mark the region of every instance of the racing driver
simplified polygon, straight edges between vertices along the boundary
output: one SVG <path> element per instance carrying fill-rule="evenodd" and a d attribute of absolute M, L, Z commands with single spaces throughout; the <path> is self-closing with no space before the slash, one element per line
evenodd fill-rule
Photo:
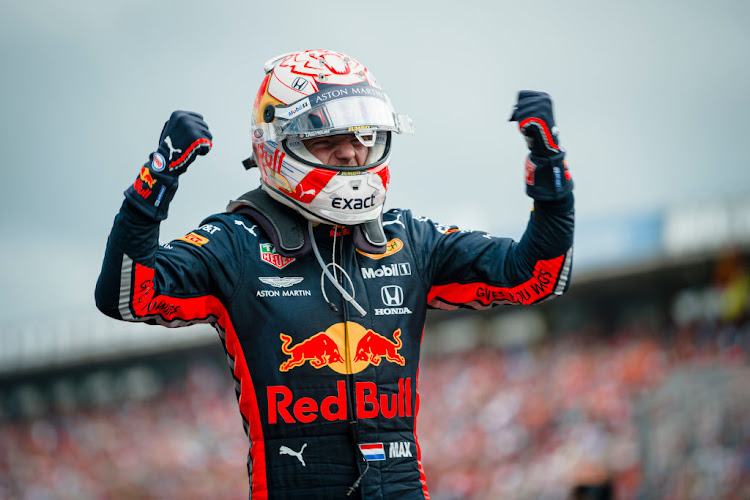
<path fill-rule="evenodd" d="M 355 59 L 333 51 L 309 50 L 279 56 L 265 63 L 265 74 L 254 101 L 251 132 L 252 156 L 243 164 L 260 170 L 260 186 L 232 200 L 225 212 L 210 216 L 186 236 L 159 247 L 159 226 L 178 187 L 178 178 L 198 156 L 209 153 L 213 137 L 200 114 L 176 110 L 163 127 L 157 146 L 128 188 L 108 240 L 96 292 L 97 308 L 115 319 L 174 327 L 209 322 L 218 331 L 234 379 L 239 409 L 250 444 L 248 464 L 252 499 L 354 498 L 373 499 L 429 499 L 416 431 L 419 404 L 418 365 L 427 308 L 483 310 L 499 304 L 535 304 L 565 293 L 570 282 L 574 220 L 572 182 L 557 135 L 548 94 L 521 90 L 510 120 L 517 121 L 531 151 L 525 162 L 526 191 L 535 204 L 521 241 L 439 224 L 401 209 L 383 210 L 389 184 L 392 135 L 413 133 L 410 117 L 398 113 L 370 71 Z"/>

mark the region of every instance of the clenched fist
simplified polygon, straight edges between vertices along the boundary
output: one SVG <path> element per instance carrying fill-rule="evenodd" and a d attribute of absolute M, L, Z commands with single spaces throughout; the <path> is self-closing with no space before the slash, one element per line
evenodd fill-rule
<path fill-rule="evenodd" d="M 207 125 L 200 114 L 188 111 L 174 111 L 163 127 L 156 152 L 151 153 L 147 162 L 142 166 L 138 176 L 132 185 L 125 191 L 125 195 L 130 204 L 144 214 L 156 220 L 166 219 L 168 206 L 178 187 L 178 176 L 182 174 L 198 155 L 206 155 L 212 147 L 212 136 Z"/>
<path fill-rule="evenodd" d="M 526 161 L 526 170 L 525 175 L 527 187 L 527 194 L 536 200 L 553 201 L 565 198 L 573 190 L 573 182 L 565 160 L 565 150 L 560 147 L 557 128 L 554 120 L 551 98 L 547 93 L 527 90 L 519 91 L 517 102 L 509 121 L 517 121 L 520 130 L 525 137 L 530 153 Z"/>
<path fill-rule="evenodd" d="M 212 147 L 212 136 L 207 125 L 200 114 L 188 111 L 174 111 L 163 127 L 158 148 L 154 156 L 159 155 L 165 160 L 168 172 L 179 174 L 183 173 L 194 160 L 197 155 L 206 155 Z"/>

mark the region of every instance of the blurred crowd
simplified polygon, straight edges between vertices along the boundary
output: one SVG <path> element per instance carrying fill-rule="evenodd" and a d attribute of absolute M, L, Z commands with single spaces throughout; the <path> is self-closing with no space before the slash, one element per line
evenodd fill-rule
<path fill-rule="evenodd" d="M 697 332 L 687 327 L 676 331 L 670 339 L 660 339 L 647 331 L 620 331 L 606 339 L 578 333 L 525 350 L 473 350 L 463 354 L 423 360 L 419 391 L 425 404 L 419 414 L 418 429 L 427 475 L 436 499 L 566 499 L 577 486 L 611 488 L 614 498 L 693 499 L 750 499 L 750 371 L 748 367 L 748 326 L 741 331 Z M 696 391 L 708 393 L 708 405 L 695 406 Z M 704 434 L 699 441 L 695 439 L 697 428 Z M 723 392 L 717 393 L 717 381 L 722 384 Z M 663 396 L 663 388 L 676 388 Z"/>
<path fill-rule="evenodd" d="M 422 402 L 417 423 L 423 460 L 433 499 L 565 499 L 576 486 L 612 485 L 617 498 L 729 499 L 750 497 L 750 406 L 747 329 L 706 328 L 688 324 L 664 338 L 647 331 L 621 331 L 607 337 L 573 333 L 523 349 L 475 348 L 460 354 L 430 356 L 422 361 L 419 390 Z M 122 397 L 90 407 L 50 407 L 30 419 L 0 421 L 0 499 L 238 499 L 247 497 L 246 444 L 234 396 L 228 388 L 225 369 L 216 364 L 198 361 L 188 364 L 187 377 L 148 383 L 154 390 L 144 393 L 134 389 L 147 380 L 134 376 L 133 392 L 119 391 Z M 696 407 L 696 390 L 716 395 Z M 659 389 L 675 385 L 677 393 L 660 396 Z"/>
<path fill-rule="evenodd" d="M 234 394 L 228 390 L 227 375 L 217 365 L 198 362 L 189 366 L 187 381 L 170 380 L 156 390 L 142 396 L 136 391 L 119 391 L 126 396 L 85 408 L 59 408 L 62 404 L 33 418 L 0 422 L 0 499 L 36 500 L 69 499 L 247 499 L 248 477 L 245 464 L 248 448 Z"/>
<path fill-rule="evenodd" d="M 544 339 L 511 347 L 479 345 L 457 352 L 424 355 L 420 366 L 417 432 L 432 500 L 557 499 L 587 498 L 650 499 L 750 499 L 750 324 L 747 313 L 749 279 L 735 273 L 735 278 L 675 295 L 669 325 L 648 322 L 549 334 Z M 15 392 L 22 415 L 0 411 L 0 500 L 95 499 L 247 499 L 247 444 L 228 371 L 222 359 L 198 358 L 187 360 L 181 370 L 168 376 L 148 365 L 133 366 L 114 375 L 99 371 L 77 384 L 58 380 L 44 399 L 27 387 Z M 90 398 L 85 405 L 77 395 L 84 392 Z"/>

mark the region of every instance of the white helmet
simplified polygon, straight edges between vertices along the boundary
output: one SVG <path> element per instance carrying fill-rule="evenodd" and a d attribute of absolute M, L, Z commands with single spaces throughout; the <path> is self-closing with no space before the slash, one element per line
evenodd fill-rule
<path fill-rule="evenodd" d="M 390 177 L 388 166 L 390 155 L 391 132 L 413 133 L 411 121 L 407 116 L 396 113 L 389 99 L 367 68 L 349 56 L 326 50 L 309 50 L 282 55 L 268 61 L 264 66 L 266 75 L 254 101 L 252 126 L 253 158 L 261 173 L 261 185 L 274 199 L 293 208 L 313 222 L 355 225 L 379 219 L 382 212 Z M 325 165 L 306 149 L 303 140 L 317 137 L 353 133 L 368 150 L 365 166 L 341 167 Z"/>

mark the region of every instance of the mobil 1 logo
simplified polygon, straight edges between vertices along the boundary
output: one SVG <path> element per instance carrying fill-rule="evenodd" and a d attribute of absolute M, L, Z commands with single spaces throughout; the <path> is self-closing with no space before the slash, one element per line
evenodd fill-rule
<path fill-rule="evenodd" d="M 404 263 L 397 263 L 380 265 L 379 267 L 375 268 L 362 267 L 361 270 L 363 278 L 366 279 L 390 277 L 408 276 L 412 275 L 410 263 L 406 262 Z"/>

